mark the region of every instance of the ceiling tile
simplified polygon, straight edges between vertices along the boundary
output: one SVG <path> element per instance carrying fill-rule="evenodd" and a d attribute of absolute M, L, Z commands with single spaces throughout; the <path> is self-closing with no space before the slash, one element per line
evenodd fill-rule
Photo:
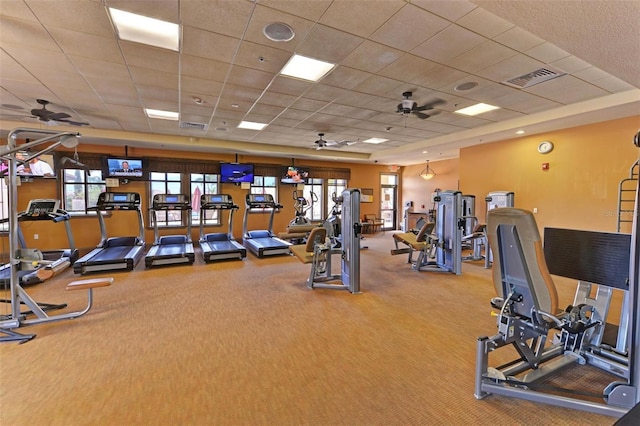
<path fill-rule="evenodd" d="M 342 65 L 347 66 L 368 72 L 375 73 L 397 60 L 404 54 L 401 51 L 367 40 L 360 45 L 348 56 L 342 61 Z"/>
<path fill-rule="evenodd" d="M 160 88 L 166 88 L 176 90 L 178 90 L 179 84 L 179 80 L 177 75 L 173 73 L 160 72 L 152 70 L 148 68 L 135 67 L 129 67 L 134 82 L 139 85 L 143 84 L 148 85 L 156 86 Z"/>
<path fill-rule="evenodd" d="M 231 62 L 240 44 L 240 40 L 238 39 L 188 26 L 182 25 L 183 37 L 183 42 L 182 53 L 203 58 L 215 60 L 223 62 Z"/>
<path fill-rule="evenodd" d="M 525 51 L 524 53 L 542 62 L 547 63 L 558 61 L 563 58 L 569 56 L 569 53 L 550 43 L 546 42 Z"/>
<path fill-rule="evenodd" d="M 454 22 L 461 18 L 476 8 L 477 6 L 471 2 L 466 0 L 449 1 L 435 0 L 411 0 L 411 3 L 415 5 L 451 21 Z"/>
<path fill-rule="evenodd" d="M 418 77 L 432 69 L 438 67 L 437 63 L 409 54 L 405 54 L 397 60 L 379 71 L 378 75 L 405 80 L 411 80 Z"/>
<path fill-rule="evenodd" d="M 183 22 L 188 22 L 189 26 L 221 34 L 240 39 L 248 22 L 251 18 L 251 13 L 255 3 L 245 1 L 211 0 L 204 1 L 200 0 L 182 0 L 180 3 L 180 15 Z"/>
<path fill-rule="evenodd" d="M 369 73 L 345 66 L 338 66 L 322 80 L 323 84 L 346 89 L 352 89 L 363 81 L 370 77 L 372 75 Z"/>
<path fill-rule="evenodd" d="M 212 80 L 222 82 L 224 82 L 230 68 L 229 64 L 183 54 L 180 57 L 182 75 L 185 76 L 194 77 L 206 80 Z"/>
<path fill-rule="evenodd" d="M 375 0 L 370 2 L 346 0 L 339 0 L 333 2 L 320 19 L 320 23 L 364 38 L 368 37 L 388 20 L 390 15 L 392 15 L 405 5 L 405 1 L 401 0 Z M 352 19 L 357 16 L 359 19 Z"/>
<path fill-rule="evenodd" d="M 362 43 L 363 39 L 354 35 L 322 25 L 315 25 L 304 40 L 296 49 L 296 53 L 332 63 L 337 63 L 341 61 L 360 44 Z"/>
<path fill-rule="evenodd" d="M 128 66 L 132 66 L 151 69 L 163 72 L 174 73 L 178 73 L 180 54 L 166 49 L 162 49 L 135 43 L 121 42 L 122 53 Z M 191 57 L 182 54 L 183 60 L 188 61 Z"/>
<path fill-rule="evenodd" d="M 0 40 L 2 40 L 2 46 L 4 50 L 9 45 L 18 44 L 21 46 L 16 49 L 23 49 L 26 47 L 30 47 L 42 50 L 53 51 L 60 51 L 60 49 L 48 33 L 38 22 L 23 20 L 0 16 Z"/>
<path fill-rule="evenodd" d="M 228 83 L 258 89 L 262 89 L 268 86 L 273 77 L 273 74 L 253 69 L 237 66 L 233 66 L 227 80 Z"/>
<path fill-rule="evenodd" d="M 408 3 L 368 38 L 382 44 L 396 48 L 409 51 L 422 43 L 449 25 L 448 21 Z"/>
<path fill-rule="evenodd" d="M 492 38 L 514 27 L 514 25 L 503 19 L 481 8 L 476 8 L 455 22 L 458 24 L 488 38 Z"/>
<path fill-rule="evenodd" d="M 278 73 L 292 56 L 290 52 L 264 45 L 245 41 L 241 44 L 236 56 L 234 64 L 246 67 L 274 73 Z"/>
<path fill-rule="evenodd" d="M 107 11 L 100 1 L 89 1 L 75 2 L 71 5 L 66 7 L 58 2 L 50 1 L 28 0 L 27 3 L 29 7 L 42 23 L 48 26 L 71 29 L 78 32 L 86 34 L 91 34 L 104 37 L 114 37 L 113 29 Z M 157 7 L 154 1 L 153 8 Z"/>
<path fill-rule="evenodd" d="M 494 37 L 493 40 L 499 43 L 518 51 L 525 51 L 541 44 L 544 43 L 544 40 L 518 27 L 513 27 Z"/>
<path fill-rule="evenodd" d="M 478 34 L 457 25 L 452 24 L 428 40 L 412 50 L 412 53 L 436 62 L 444 63 L 470 50 L 486 41 L 487 39 Z"/>
<path fill-rule="evenodd" d="M 491 66 L 517 54 L 517 52 L 513 50 L 492 41 L 488 41 L 448 62 L 448 66 L 471 73 L 479 71 Z"/>

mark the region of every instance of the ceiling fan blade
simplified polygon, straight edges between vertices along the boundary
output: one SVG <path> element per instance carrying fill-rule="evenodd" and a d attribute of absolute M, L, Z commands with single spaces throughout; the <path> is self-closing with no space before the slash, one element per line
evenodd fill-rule
<path fill-rule="evenodd" d="M 58 120 L 54 120 L 62 123 L 66 123 L 71 125 L 78 126 L 89 125 L 89 123 L 87 122 L 81 122 L 70 120 L 64 119 L 60 119 Z"/>
<path fill-rule="evenodd" d="M 67 119 L 72 117 L 68 114 L 63 112 L 58 112 L 60 113 L 51 113 L 48 115 L 48 119 L 50 120 L 54 120 L 59 121 L 63 119 Z"/>
<path fill-rule="evenodd" d="M 430 115 L 422 113 L 423 112 L 416 111 L 412 111 L 418 118 L 422 119 L 426 119 L 430 117 Z"/>
<path fill-rule="evenodd" d="M 433 105 L 429 104 L 425 104 L 425 105 L 418 107 L 416 107 L 412 110 L 415 111 L 423 111 L 433 109 Z"/>

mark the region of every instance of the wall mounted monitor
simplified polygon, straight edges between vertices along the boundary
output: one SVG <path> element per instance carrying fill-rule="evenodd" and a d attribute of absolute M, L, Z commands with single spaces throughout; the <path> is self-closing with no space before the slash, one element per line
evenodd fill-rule
<path fill-rule="evenodd" d="M 145 179 L 147 174 L 145 161 L 143 158 L 139 158 L 108 156 L 102 156 L 102 168 L 103 178 L 134 179 Z"/>
<path fill-rule="evenodd" d="M 254 165 L 245 163 L 220 163 L 220 174 L 222 183 L 254 183 Z"/>
<path fill-rule="evenodd" d="M 289 166 L 283 168 L 280 179 L 281 183 L 290 184 L 302 184 L 306 183 L 309 176 L 309 169 L 301 167 L 293 166 Z"/>
<path fill-rule="evenodd" d="M 24 177 L 31 177 L 56 178 L 55 159 L 53 154 L 43 154 L 34 158 L 27 162 L 20 161 L 27 158 L 32 154 L 26 151 L 20 151 L 15 154 L 16 161 L 17 175 Z M 4 168 L 6 167 L 4 163 L 0 168 L 3 174 L 5 173 Z"/>

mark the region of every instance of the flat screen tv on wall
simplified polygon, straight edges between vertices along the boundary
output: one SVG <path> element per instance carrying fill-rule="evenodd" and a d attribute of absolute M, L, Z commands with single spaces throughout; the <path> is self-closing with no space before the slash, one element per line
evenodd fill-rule
<path fill-rule="evenodd" d="M 289 166 L 283 168 L 280 179 L 281 183 L 290 184 L 302 184 L 306 183 L 309 176 L 309 171 L 307 168 L 303 168 L 295 166 Z"/>
<path fill-rule="evenodd" d="M 145 160 L 141 158 L 121 157 L 111 156 L 102 156 L 102 168 L 103 178 L 135 179 L 145 179 L 147 174 Z"/>
<path fill-rule="evenodd" d="M 220 174 L 222 183 L 254 183 L 254 165 L 246 163 L 220 163 Z"/>

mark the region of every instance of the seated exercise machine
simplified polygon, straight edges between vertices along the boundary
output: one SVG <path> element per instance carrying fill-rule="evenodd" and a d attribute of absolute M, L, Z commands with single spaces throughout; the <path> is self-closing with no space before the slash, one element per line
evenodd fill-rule
<path fill-rule="evenodd" d="M 500 311 L 496 314 L 498 333 L 490 337 L 480 337 L 477 342 L 475 384 L 475 397 L 481 399 L 492 393 L 614 416 L 621 416 L 640 401 L 640 371 L 640 353 L 638 346 L 640 335 L 640 312 L 638 308 L 638 254 L 637 215 L 634 235 L 598 233 L 546 228 L 544 250 L 533 214 L 526 210 L 511 208 L 497 208 L 488 212 L 488 235 L 494 250 L 493 280 L 498 294 L 491 304 Z M 543 382 L 559 371 L 577 363 L 594 366 L 612 375 L 611 383 L 597 394 L 575 389 L 568 390 Z M 606 321 L 611 293 L 615 287 L 629 293 L 622 311 L 616 344 L 604 343 L 608 325 Z M 559 310 L 557 293 L 551 274 L 558 274 L 580 279 L 573 303 L 564 310 Z M 519 355 L 517 359 L 497 367 L 489 367 L 489 355 L 504 346 L 512 346 Z M 603 402 L 596 402 L 593 396 L 599 396 Z M 598 289 L 593 298 L 592 286 Z"/>
<path fill-rule="evenodd" d="M 346 189 L 336 201 L 342 205 L 342 221 L 343 225 L 340 244 L 336 246 L 332 245 L 326 227 L 317 227 L 312 230 L 305 245 L 290 246 L 289 250 L 303 263 L 311 263 L 311 271 L 306 285 L 312 289 L 320 288 L 331 289 L 345 289 L 354 294 L 360 293 L 360 251 L 361 225 L 358 221 L 360 216 L 360 191 L 356 189 Z M 332 274 L 332 257 L 340 254 L 341 264 L 340 274 Z"/>
<path fill-rule="evenodd" d="M 59 208 L 59 200 L 53 199 L 34 199 L 29 202 L 26 210 L 17 214 L 17 222 L 38 221 L 50 221 L 54 223 L 64 222 L 69 248 L 41 251 L 37 249 L 30 249 L 26 247 L 21 227 L 18 225 L 18 240 L 20 247 L 17 256 L 21 261 L 18 274 L 22 285 L 30 285 L 42 282 L 67 268 L 78 259 L 79 253 L 75 246 L 74 240 L 69 222 L 70 216 L 67 212 Z M 10 277 L 10 264 L 0 267 L 0 283 L 7 285 Z"/>
<path fill-rule="evenodd" d="M 0 153 L 0 157 L 8 161 L 9 223 L 9 274 L 10 312 L 6 315 L 0 316 L 0 342 L 14 341 L 23 343 L 34 338 L 35 334 L 22 334 L 13 330 L 22 326 L 76 318 L 85 314 L 91 309 L 93 302 L 93 288 L 109 286 L 113 282 L 113 278 L 99 278 L 70 283 L 66 286 L 68 290 L 87 290 L 87 305 L 82 310 L 71 312 L 65 312 L 55 315 L 50 315 L 25 291 L 20 282 L 19 275 L 21 260 L 19 256 L 17 199 L 17 160 L 15 154 L 24 147 L 16 147 L 16 138 L 21 133 L 46 135 L 41 138 L 30 142 L 31 154 L 25 161 L 56 149 L 60 144 L 72 149 L 77 145 L 79 134 L 68 132 L 54 132 L 50 130 L 18 128 L 9 132 L 7 147 Z M 31 311 L 21 312 L 21 305 L 26 305 Z M 43 149 L 38 151 L 33 148 L 45 144 L 49 144 Z"/>
<path fill-rule="evenodd" d="M 76 274 L 82 274 L 93 272 L 121 270 L 131 271 L 143 255 L 145 245 L 144 238 L 144 224 L 140 204 L 140 194 L 131 192 L 104 192 L 99 195 L 96 207 L 86 209 L 96 211 L 101 233 L 101 241 L 96 248 L 75 262 L 73 267 Z M 135 212 L 138 220 L 139 236 L 115 237 L 108 238 L 105 222 L 102 211 L 124 211 Z"/>
<path fill-rule="evenodd" d="M 435 198 L 437 202 L 436 219 L 434 232 L 429 234 L 425 245 L 415 246 L 423 249 L 415 262 L 412 261 L 411 252 L 408 261 L 415 271 L 448 272 L 460 275 L 462 271 L 461 265 L 462 261 L 461 249 L 462 229 L 460 225 L 462 221 L 462 192 L 449 190 L 439 192 Z M 397 250 L 392 250 L 392 254 L 406 253 L 406 251 L 398 251 L 398 241 L 411 246 L 411 239 L 408 235 L 406 242 L 402 240 L 401 233 L 399 237 L 394 237 L 394 242 Z"/>
<path fill-rule="evenodd" d="M 233 238 L 232 231 L 233 216 L 235 211 L 239 208 L 233 201 L 232 197 L 227 194 L 202 194 L 200 202 L 200 233 L 199 242 L 204 260 L 206 262 L 229 259 L 244 259 L 246 256 L 246 249 Z M 220 216 L 224 210 L 229 211 L 228 218 L 227 233 L 204 233 L 204 227 L 207 217 L 207 212 L 212 211 L 218 211 Z"/>
<path fill-rule="evenodd" d="M 156 194 L 153 198 L 151 210 L 151 218 L 154 229 L 154 244 L 149 250 L 145 257 L 145 267 L 179 264 L 193 264 L 195 259 L 195 254 L 193 245 L 191 239 L 191 206 L 189 197 L 184 194 Z M 159 236 L 158 221 L 158 214 L 168 215 L 172 211 L 179 211 L 181 219 L 186 215 L 186 235 L 171 235 Z"/>
<path fill-rule="evenodd" d="M 514 193 L 509 191 L 492 191 L 485 196 L 486 208 L 486 214 L 488 217 L 488 212 L 496 208 L 507 207 L 514 207 Z M 493 257 L 488 238 L 485 240 L 485 268 L 490 268 L 493 261 Z M 485 226 L 485 235 L 486 233 L 486 224 Z"/>
<path fill-rule="evenodd" d="M 427 221 L 421 217 L 416 224 L 416 228 L 412 229 L 407 232 L 393 234 L 395 249 L 391 249 L 391 254 L 395 255 L 408 253 L 408 263 L 412 264 L 412 269 L 417 269 L 419 265 L 425 264 L 427 261 L 424 259 L 434 259 L 435 247 L 434 242 L 438 239 L 432 234 L 436 223 Z M 416 251 L 419 257 L 414 261 L 413 256 Z M 406 245 L 402 249 L 399 244 Z"/>
<path fill-rule="evenodd" d="M 283 206 L 275 202 L 271 194 L 247 194 L 245 199 L 246 207 L 244 214 L 243 227 L 243 242 L 246 248 L 259 258 L 266 256 L 285 254 L 290 254 L 289 247 L 291 243 L 278 238 L 273 234 L 273 221 L 275 212 Z M 268 210 L 270 215 L 268 229 L 264 230 L 248 230 L 248 222 L 250 213 L 257 210 L 261 211 Z"/>

